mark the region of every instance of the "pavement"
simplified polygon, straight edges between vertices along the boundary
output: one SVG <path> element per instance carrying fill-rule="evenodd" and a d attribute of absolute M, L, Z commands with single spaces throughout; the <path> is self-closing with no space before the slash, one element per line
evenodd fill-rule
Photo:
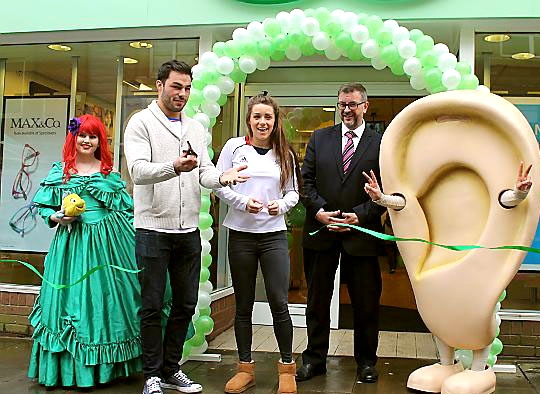
<path fill-rule="evenodd" d="M 433 360 L 391 358 L 380 358 L 377 365 L 380 375 L 377 384 L 366 384 L 357 381 L 355 361 L 352 357 L 335 357 L 328 358 L 327 374 L 298 384 L 298 394 L 333 393 L 378 394 L 411 393 L 405 386 L 409 373 L 421 366 L 431 364 Z M 140 374 L 91 389 L 79 390 L 66 388 L 52 389 L 41 386 L 29 380 L 26 375 L 31 345 L 31 339 L 21 338 L 0 337 L 0 394 L 53 394 L 82 392 L 100 394 L 138 394 L 142 392 L 143 378 Z M 236 352 L 230 351 L 218 351 L 209 349 L 207 353 L 221 354 L 221 362 L 211 362 L 189 361 L 181 367 L 193 380 L 203 385 L 203 393 L 209 394 L 222 393 L 225 383 L 235 373 L 237 358 Z M 540 394 L 540 358 L 539 360 L 521 361 L 503 360 L 499 363 L 516 365 L 517 369 L 516 373 L 498 373 L 495 394 Z M 254 352 L 253 354 L 256 364 L 256 386 L 246 391 L 245 394 L 277 394 L 277 362 L 279 357 L 278 353 Z M 171 394 L 178 392 L 165 390 Z M 300 364 L 300 358 L 296 362 Z"/>

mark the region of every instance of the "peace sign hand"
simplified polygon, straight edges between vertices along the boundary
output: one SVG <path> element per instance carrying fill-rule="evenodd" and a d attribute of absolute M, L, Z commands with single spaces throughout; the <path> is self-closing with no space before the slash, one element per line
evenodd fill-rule
<path fill-rule="evenodd" d="M 532 186 L 532 182 L 529 176 L 530 171 L 532 167 L 532 164 L 528 166 L 524 173 L 523 169 L 524 171 L 524 164 L 522 160 L 519 166 L 518 173 L 518 174 L 516 182 L 516 189 L 522 192 L 528 192 Z"/>
<path fill-rule="evenodd" d="M 377 201 L 381 199 L 382 195 L 382 192 L 377 180 L 377 179 L 373 171 L 374 170 L 370 170 L 370 174 L 369 176 L 366 172 L 362 172 L 367 181 L 364 186 L 364 189 L 373 201 Z"/>

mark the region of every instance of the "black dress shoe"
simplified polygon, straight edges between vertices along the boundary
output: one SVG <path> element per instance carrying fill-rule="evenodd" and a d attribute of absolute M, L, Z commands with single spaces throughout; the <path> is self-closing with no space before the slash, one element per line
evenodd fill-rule
<path fill-rule="evenodd" d="M 361 382 L 368 383 L 373 383 L 377 382 L 378 378 L 378 373 L 375 367 L 376 366 L 367 365 L 362 366 L 358 367 L 358 377 Z"/>
<path fill-rule="evenodd" d="M 296 372 L 296 381 L 305 381 L 310 379 L 314 377 L 314 376 L 326 374 L 326 365 L 316 365 L 309 363 L 304 363 Z"/>

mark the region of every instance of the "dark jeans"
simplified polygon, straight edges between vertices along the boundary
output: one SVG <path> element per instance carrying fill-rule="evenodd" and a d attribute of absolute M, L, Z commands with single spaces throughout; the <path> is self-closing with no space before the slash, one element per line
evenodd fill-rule
<path fill-rule="evenodd" d="M 347 285 L 353 310 L 354 326 L 354 356 L 358 365 L 362 366 L 366 364 L 375 365 L 377 358 L 376 354 L 378 343 L 379 313 L 379 304 L 382 288 L 382 281 L 377 256 L 350 256 L 341 248 L 319 251 L 304 248 L 304 268 L 308 289 L 308 296 L 306 314 L 308 341 L 307 347 L 303 354 L 303 362 L 318 365 L 325 365 L 329 346 L 330 322 L 330 306 L 334 285 L 334 279 L 341 254 L 341 277 Z"/>
<path fill-rule="evenodd" d="M 136 229 L 136 256 L 138 267 L 142 270 L 139 275 L 141 287 L 142 308 L 140 314 L 141 335 L 143 355 L 143 372 L 146 379 L 153 376 L 167 378 L 178 370 L 183 348 L 184 341 L 197 303 L 200 271 L 201 244 L 199 231 L 184 233 L 165 233 L 141 229 Z M 168 270 L 172 294 L 172 304 L 165 331 L 164 338 L 161 319 Z"/>
<path fill-rule="evenodd" d="M 252 315 L 255 298 L 256 277 L 259 262 L 264 280 L 266 292 L 272 315 L 274 331 L 283 362 L 292 362 L 292 352 L 293 328 L 288 309 L 288 296 L 290 265 L 286 235 L 285 231 L 266 233 L 252 233 L 229 230 L 229 242 L 228 246 L 229 260 L 236 302 L 235 335 L 240 361 L 251 362 L 252 328 Z"/>

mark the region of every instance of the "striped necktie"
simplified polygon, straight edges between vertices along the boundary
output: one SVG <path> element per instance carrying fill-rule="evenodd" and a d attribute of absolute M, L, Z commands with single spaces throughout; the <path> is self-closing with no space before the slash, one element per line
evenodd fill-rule
<path fill-rule="evenodd" d="M 347 173 L 352 157 L 354 153 L 354 144 L 353 139 L 356 135 L 355 133 L 349 130 L 345 134 L 345 135 L 348 139 L 343 150 L 342 158 L 343 166 L 344 173 Z"/>

